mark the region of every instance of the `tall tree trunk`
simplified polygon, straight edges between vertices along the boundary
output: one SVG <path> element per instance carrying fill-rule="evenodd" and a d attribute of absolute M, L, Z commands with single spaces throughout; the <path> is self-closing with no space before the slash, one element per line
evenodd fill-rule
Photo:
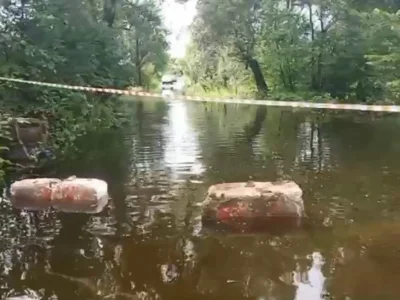
<path fill-rule="evenodd" d="M 366 100 L 366 91 L 364 87 L 364 85 L 362 81 L 358 81 L 355 91 L 356 95 L 357 96 L 355 97 L 363 102 L 367 101 Z"/>
<path fill-rule="evenodd" d="M 136 37 L 135 42 L 135 63 L 137 70 L 137 84 L 138 86 L 142 86 L 142 76 L 140 52 L 140 46 L 139 39 L 140 38 Z"/>
<path fill-rule="evenodd" d="M 249 58 L 247 61 L 248 64 L 253 73 L 257 88 L 258 92 L 259 92 L 264 96 L 266 96 L 268 92 L 268 87 L 263 74 L 261 70 L 260 66 L 257 60 L 253 58 Z"/>
<path fill-rule="evenodd" d="M 117 0 L 104 0 L 103 7 L 103 11 L 104 19 L 107 23 L 108 27 L 113 27 L 116 15 L 116 4 Z"/>
<path fill-rule="evenodd" d="M 286 77 L 283 69 L 282 64 L 279 65 L 280 72 L 279 72 L 282 83 L 285 89 L 286 88 L 287 88 L 288 85 L 286 81 Z"/>
<path fill-rule="evenodd" d="M 257 107 L 255 118 L 253 122 L 245 126 L 245 132 L 247 139 L 249 142 L 253 140 L 260 132 L 262 128 L 267 115 L 267 107 L 263 105 Z"/>
<path fill-rule="evenodd" d="M 284 70 L 282 62 L 280 62 L 279 67 L 280 72 L 279 72 L 282 83 L 284 87 L 284 88 L 288 88 L 288 84 L 286 80 L 286 76 Z M 275 44 L 278 54 L 281 48 L 278 42 L 279 41 L 275 41 Z M 277 26 L 275 22 L 274 25 L 274 29 L 277 30 Z"/>
<path fill-rule="evenodd" d="M 312 47 L 311 52 L 311 86 L 313 89 L 317 89 L 317 83 L 315 71 L 315 56 L 314 58 L 315 52 L 315 32 L 313 20 L 313 16 L 312 7 L 311 3 L 306 3 L 308 4 L 309 12 L 309 20 L 311 32 Z"/>
<path fill-rule="evenodd" d="M 223 76 L 223 85 L 226 89 L 228 85 L 228 79 L 230 79 L 226 76 Z"/>
<path fill-rule="evenodd" d="M 318 48 L 317 65 L 316 76 L 318 87 L 320 90 L 323 86 L 323 76 L 322 71 L 323 65 L 322 63 L 325 39 L 326 35 L 326 31 L 325 26 L 323 19 L 323 8 L 320 8 L 320 24 L 321 32 L 320 45 Z"/>

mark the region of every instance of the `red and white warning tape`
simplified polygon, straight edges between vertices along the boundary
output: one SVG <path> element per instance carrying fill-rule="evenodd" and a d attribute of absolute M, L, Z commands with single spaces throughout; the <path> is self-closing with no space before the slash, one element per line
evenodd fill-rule
<path fill-rule="evenodd" d="M 400 106 L 392 105 L 374 105 L 352 104 L 319 103 L 306 102 L 288 101 L 261 100 L 247 99 L 237 99 L 217 98 L 181 95 L 166 96 L 159 93 L 152 93 L 140 91 L 93 87 L 68 85 L 55 83 L 42 82 L 4 77 L 0 77 L 0 81 L 7 81 L 48 87 L 81 91 L 96 92 L 112 94 L 150 97 L 167 99 L 186 100 L 191 101 L 228 103 L 238 104 L 259 105 L 281 107 L 302 108 L 317 109 L 340 110 L 366 111 L 400 113 Z"/>

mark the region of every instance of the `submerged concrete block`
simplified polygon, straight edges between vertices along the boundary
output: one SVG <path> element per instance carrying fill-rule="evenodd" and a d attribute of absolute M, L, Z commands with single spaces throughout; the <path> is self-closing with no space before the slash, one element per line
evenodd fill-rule
<path fill-rule="evenodd" d="M 304 206 L 301 189 L 294 181 L 268 182 L 250 182 L 225 183 L 214 185 L 209 188 L 205 201 L 203 203 L 203 220 L 214 221 L 226 223 L 239 221 L 246 221 L 248 222 L 262 219 L 271 221 L 296 220 L 304 217 Z"/>
<path fill-rule="evenodd" d="M 11 184 L 11 202 L 14 207 L 21 209 L 36 210 L 40 210 L 52 207 L 60 211 L 66 212 L 89 213 L 98 213 L 108 204 L 108 186 L 106 182 L 98 179 L 92 179 L 71 177 L 63 180 L 52 178 L 25 179 Z"/>

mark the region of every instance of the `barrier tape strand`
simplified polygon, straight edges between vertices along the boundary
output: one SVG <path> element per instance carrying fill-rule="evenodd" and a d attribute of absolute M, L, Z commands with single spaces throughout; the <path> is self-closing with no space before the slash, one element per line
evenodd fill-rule
<path fill-rule="evenodd" d="M 54 83 L 26 80 L 14 78 L 0 77 L 0 81 L 4 81 L 28 84 L 33 85 L 44 86 L 54 88 L 65 89 L 79 91 L 96 92 L 132 96 L 138 96 L 158 98 L 205 102 L 212 102 L 236 104 L 261 105 L 267 106 L 315 109 L 340 110 L 367 111 L 378 112 L 400 113 L 400 106 L 394 105 L 376 105 L 354 104 L 324 103 L 289 101 L 263 100 L 247 99 L 218 98 L 182 95 L 173 95 L 167 96 L 160 93 L 153 93 L 140 91 L 109 88 L 70 85 Z"/>

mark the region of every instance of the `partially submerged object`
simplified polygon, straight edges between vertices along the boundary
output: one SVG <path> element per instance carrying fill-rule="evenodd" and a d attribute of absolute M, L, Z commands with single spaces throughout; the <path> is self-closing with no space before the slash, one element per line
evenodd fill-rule
<path fill-rule="evenodd" d="M 106 182 L 98 179 L 77 178 L 74 176 L 63 180 L 52 178 L 25 179 L 11 184 L 11 202 L 13 206 L 20 209 L 37 210 L 42 210 L 52 207 L 59 211 L 68 212 L 93 213 L 99 213 L 108 204 L 108 186 Z"/>
<path fill-rule="evenodd" d="M 300 225 L 302 217 L 304 216 L 304 205 L 302 197 L 302 191 L 298 185 L 292 181 L 270 182 L 250 182 L 225 183 L 214 185 L 209 188 L 205 201 L 203 203 L 203 223 L 214 222 L 227 225 L 232 225 L 240 229 L 246 229 L 253 226 L 265 226 L 274 227 Z"/>
<path fill-rule="evenodd" d="M 70 178 L 63 181 L 53 187 L 52 192 L 52 205 L 55 209 L 66 212 L 77 212 L 98 213 L 108 204 L 108 187 L 106 182 L 98 179 L 74 178 Z"/>
<path fill-rule="evenodd" d="M 52 190 L 55 185 L 61 183 L 61 179 L 51 178 L 39 178 L 35 179 L 26 179 L 14 182 L 11 186 L 11 202 L 14 207 L 22 209 L 37 210 L 47 209 L 51 207 L 52 195 Z"/>
<path fill-rule="evenodd" d="M 12 136 L 15 141 L 21 141 L 25 144 L 46 143 L 48 139 L 48 121 L 35 118 L 12 118 L 8 121 L 12 128 Z"/>
<path fill-rule="evenodd" d="M 11 136 L 12 140 L 8 146 L 10 150 L 7 154 L 7 158 L 11 160 L 20 162 L 25 161 L 36 160 L 36 157 L 34 153 L 34 149 L 36 149 L 46 144 L 48 140 L 48 121 L 34 118 L 10 118 L 8 121 L 11 131 Z"/>

